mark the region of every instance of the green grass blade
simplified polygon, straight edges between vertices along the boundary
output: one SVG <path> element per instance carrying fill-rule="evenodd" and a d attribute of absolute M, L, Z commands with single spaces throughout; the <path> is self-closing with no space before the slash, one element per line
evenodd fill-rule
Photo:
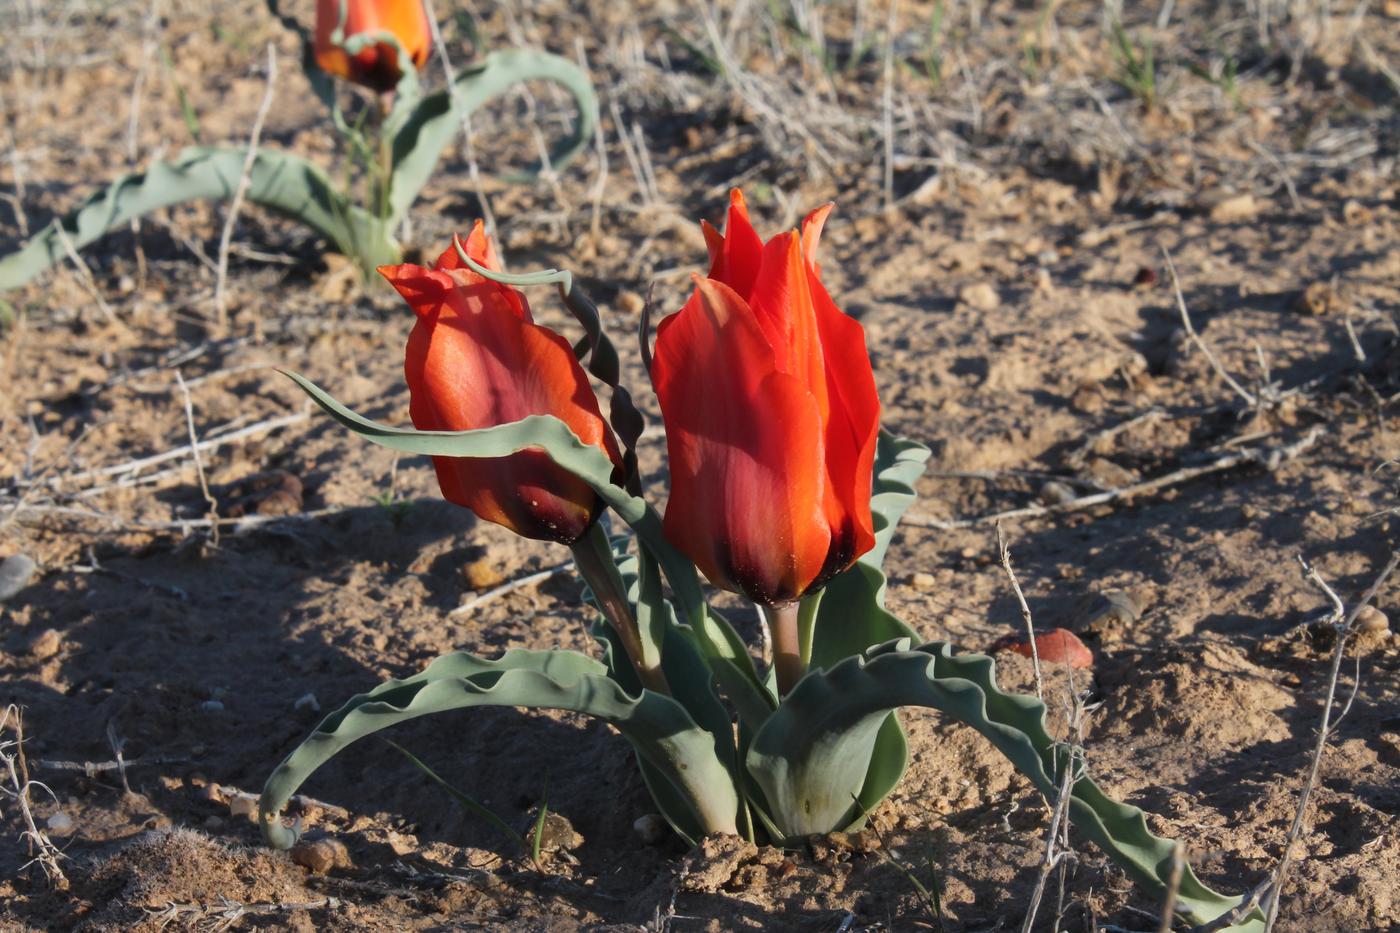
<path fill-rule="evenodd" d="M 433 769 L 407 749 L 392 740 L 382 739 L 385 743 L 399 752 L 422 773 L 440 786 L 461 806 L 468 811 L 484 819 L 494 827 L 518 844 L 522 853 L 529 848 L 524 838 L 493 811 L 457 788 L 438 774 Z"/>

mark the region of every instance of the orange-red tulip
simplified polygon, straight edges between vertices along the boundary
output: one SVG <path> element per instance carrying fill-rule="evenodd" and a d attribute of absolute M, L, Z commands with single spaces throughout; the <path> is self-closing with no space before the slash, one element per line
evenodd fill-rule
<path fill-rule="evenodd" d="M 534 415 L 552 415 L 562 420 L 583 442 L 600 448 L 617 464 L 622 462 L 613 434 L 601 415 L 597 399 L 569 343 L 556 332 L 534 323 L 524 296 L 513 288 L 489 280 L 465 267 L 454 248 L 447 249 L 432 269 L 409 264 L 380 267 L 380 271 L 414 309 L 417 319 L 407 345 L 405 372 L 411 395 L 410 415 L 419 430 L 463 431 L 502 425 Z M 502 458 L 432 457 L 443 497 L 526 537 L 572 544 L 582 536 L 604 507 L 593 488 L 554 464 L 542 450 L 527 450 Z M 478 221 L 463 247 L 472 260 L 494 272 L 500 268 L 493 246 Z"/>
<path fill-rule="evenodd" d="M 402 75 L 397 51 L 391 42 L 372 43 L 352 56 L 332 42 L 332 34 L 340 21 L 342 0 L 318 0 L 315 36 L 315 57 L 317 65 L 328 73 L 366 86 L 380 93 L 394 89 Z M 419 0 L 344 0 L 346 17 L 343 29 L 343 41 L 365 34 L 387 33 L 395 38 L 411 59 L 416 69 L 424 64 L 431 49 L 431 29 L 425 8 Z"/>
<path fill-rule="evenodd" d="M 711 264 L 708 277 L 695 276 L 696 290 L 682 310 L 660 322 L 652 371 L 666 429 L 672 487 L 664 521 L 666 536 L 718 586 L 745 594 L 759 604 L 781 606 L 819 587 L 874 545 L 871 510 L 873 460 L 878 433 L 879 405 L 862 326 L 839 310 L 821 283 L 815 255 L 829 204 L 807 215 L 800 230 L 779 234 L 764 244 L 751 226 L 742 193 L 733 191 L 725 234 L 703 223 Z"/>

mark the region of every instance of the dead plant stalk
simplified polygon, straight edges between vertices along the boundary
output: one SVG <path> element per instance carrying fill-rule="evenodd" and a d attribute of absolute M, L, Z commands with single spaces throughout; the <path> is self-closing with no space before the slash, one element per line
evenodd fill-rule
<path fill-rule="evenodd" d="M 1044 700 L 1043 682 L 1038 651 L 1031 612 L 1021 587 L 1012 567 L 1010 550 L 1000 522 L 996 523 L 996 532 L 1000 564 L 1009 580 L 1020 607 L 1031 652 L 1037 695 L 1038 699 Z"/>
<path fill-rule="evenodd" d="M 1322 759 L 1333 729 L 1332 716 L 1340 671 L 1347 645 L 1354 634 L 1356 619 L 1400 563 L 1400 553 L 1395 553 L 1359 601 L 1348 611 L 1342 601 L 1316 570 L 1301 555 L 1298 559 L 1306 580 L 1322 592 L 1333 605 L 1328 621 L 1336 634 L 1318 734 L 1297 808 L 1280 860 L 1272 875 L 1271 882 L 1262 900 L 1266 913 L 1265 933 L 1273 930 L 1281 901 L 1281 891 L 1294 858 L 1295 848 L 1305 826 L 1307 809 L 1310 797 L 1317 784 Z"/>
<path fill-rule="evenodd" d="M 277 75 L 277 61 L 275 43 L 269 42 L 266 48 L 267 64 L 267 82 L 264 96 L 256 113 L 249 139 L 247 151 L 238 183 L 229 206 L 221 234 L 218 254 L 214 300 L 218 327 L 222 331 L 227 325 L 227 303 L 226 288 L 228 261 L 232 238 L 238 215 L 251 182 L 251 174 L 255 164 L 262 129 L 274 97 Z"/>
<path fill-rule="evenodd" d="M 32 789 L 38 788 L 54 798 L 52 790 L 46 785 L 29 779 L 23 751 L 24 734 L 22 714 L 18 706 L 12 704 L 6 707 L 0 719 L 0 764 L 4 769 L 10 783 L 9 787 L 0 788 L 3 795 L 15 801 L 24 829 L 22 836 L 26 841 L 31 858 L 24 868 L 37 863 L 52 886 L 66 888 L 68 881 L 59 863 L 63 856 L 61 851 L 36 824 L 30 797 Z M 14 738 L 6 740 L 3 735 L 8 727 Z"/>

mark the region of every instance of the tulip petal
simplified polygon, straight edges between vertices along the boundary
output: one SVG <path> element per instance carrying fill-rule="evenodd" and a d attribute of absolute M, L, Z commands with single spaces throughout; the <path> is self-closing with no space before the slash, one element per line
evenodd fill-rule
<path fill-rule="evenodd" d="M 455 281 L 466 287 L 485 285 L 489 290 L 497 292 L 503 297 L 516 316 L 528 321 L 533 319 L 523 294 L 516 289 L 499 285 L 472 271 L 462 260 L 457 251 L 458 244 L 473 261 L 493 272 L 502 272 L 502 266 L 493 241 L 486 234 L 483 221 L 477 219 L 464 242 L 454 235 L 453 243 L 441 254 L 435 266 L 436 270 L 453 272 Z"/>
<path fill-rule="evenodd" d="M 739 189 L 733 189 L 724 233 L 718 245 L 707 232 L 706 237 L 711 259 L 709 278 L 727 285 L 746 301 L 749 297 L 762 262 L 763 243 L 750 222 L 746 202 Z"/>
<path fill-rule="evenodd" d="M 825 565 L 831 540 L 822 513 L 822 435 L 820 415 L 813 397 L 797 379 L 778 370 L 771 348 L 751 310 L 733 289 L 721 282 L 697 278 L 697 289 L 685 307 L 659 327 L 652 373 L 666 424 L 672 490 L 665 516 L 666 536 L 693 560 L 716 585 L 740 591 L 766 605 L 801 596 Z"/>
<path fill-rule="evenodd" d="M 808 246 L 816 247 L 827 211 L 820 209 L 809 216 L 801 234 L 795 232 L 774 237 L 765 247 L 762 267 L 750 303 L 777 356 L 778 368 L 795 376 L 812 393 L 821 414 L 825 441 L 823 511 L 831 529 L 831 552 L 822 579 L 841 570 L 873 545 L 870 494 L 875 447 L 878 437 L 879 406 L 862 327 L 836 307 L 806 257 Z"/>
<path fill-rule="evenodd" d="M 823 352 L 799 233 L 793 232 L 773 237 L 763 249 L 762 264 L 748 302 L 774 353 L 778 369 L 795 377 L 812 391 L 824 422 L 829 412 Z"/>
<path fill-rule="evenodd" d="M 816 272 L 820 275 L 820 267 L 816 258 L 825 221 L 835 206 L 833 202 L 829 202 L 808 213 L 801 224 L 802 244 L 804 256 Z"/>
<path fill-rule="evenodd" d="M 862 325 L 838 308 L 818 278 L 816 270 L 809 266 L 807 276 L 824 357 L 829 414 L 826 425 L 826 466 L 839 509 L 847 524 L 833 527 L 833 575 L 874 545 L 871 499 L 874 461 L 879 432 L 880 405 Z M 842 564 L 835 555 L 849 547 L 850 557 Z"/>
<path fill-rule="evenodd" d="M 393 90 L 401 76 L 397 51 L 391 43 L 375 42 L 362 49 L 352 57 L 331 41 L 336 26 L 340 24 L 341 0 L 318 0 L 314 50 L 317 65 L 326 72 L 367 86 L 379 92 Z M 386 32 L 392 35 L 408 54 L 415 67 L 422 67 L 431 49 L 431 29 L 426 10 L 420 0 L 348 0 L 342 34 L 345 40 L 367 34 Z"/>
<path fill-rule="evenodd" d="M 621 460 L 616 443 L 601 415 L 596 398 L 568 343 L 561 336 L 522 317 L 514 290 L 484 279 L 466 269 L 433 270 L 408 264 L 380 269 L 419 316 L 408 343 L 404 370 L 411 390 L 410 415 L 419 430 L 469 430 L 512 422 L 534 414 L 551 414 L 563 420 L 583 442 L 603 448 L 617 464 Z M 543 452 L 527 451 L 506 458 L 490 459 L 433 457 L 444 497 L 525 536 L 570 543 L 582 535 L 601 507 L 596 494 L 585 483 L 555 466 Z"/>

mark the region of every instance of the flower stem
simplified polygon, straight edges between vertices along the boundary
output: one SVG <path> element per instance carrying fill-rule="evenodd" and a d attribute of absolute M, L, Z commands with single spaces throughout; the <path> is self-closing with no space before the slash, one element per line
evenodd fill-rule
<path fill-rule="evenodd" d="M 382 220 L 389 220 L 390 206 L 390 188 L 393 164 L 393 155 L 392 140 L 386 130 L 385 123 L 392 108 L 393 91 L 389 91 L 379 97 L 378 154 L 376 166 L 375 203 L 375 215 Z"/>
<path fill-rule="evenodd" d="M 669 696 L 670 689 L 660 665 L 660 659 L 647 657 L 636 621 L 627 600 L 624 585 L 611 556 L 606 534 L 595 524 L 584 537 L 571 546 L 577 567 L 594 594 L 594 598 L 602 613 L 619 637 L 625 652 L 645 688 Z"/>
<path fill-rule="evenodd" d="M 799 603 L 793 602 L 781 605 L 759 607 L 769 629 L 773 650 L 773 664 L 780 696 L 786 696 L 806 672 L 806 667 L 801 650 L 799 630 Z"/>

